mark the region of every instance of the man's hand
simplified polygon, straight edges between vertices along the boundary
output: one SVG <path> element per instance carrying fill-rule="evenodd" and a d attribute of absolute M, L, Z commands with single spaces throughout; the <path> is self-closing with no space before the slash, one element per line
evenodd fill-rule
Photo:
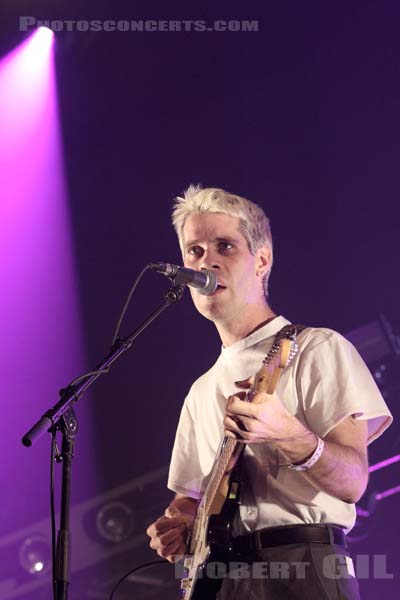
<path fill-rule="evenodd" d="M 195 499 L 186 497 L 176 497 L 167 508 L 163 516 L 149 526 L 146 532 L 151 539 L 150 543 L 150 547 L 156 551 L 158 555 L 166 559 L 170 562 L 175 562 L 181 558 L 186 552 L 186 541 L 188 529 L 191 527 L 197 510 L 197 502 Z"/>
<path fill-rule="evenodd" d="M 245 402 L 245 392 L 241 392 L 228 398 L 226 414 L 224 421 L 225 435 L 246 443 L 260 443 L 277 441 L 295 435 L 296 427 L 296 420 L 287 410 L 276 393 L 272 394 L 260 393 L 256 394 L 251 402 Z M 235 384 L 239 387 L 247 389 L 251 386 L 252 378 Z"/>
<path fill-rule="evenodd" d="M 251 403 L 245 402 L 243 391 L 229 398 L 224 423 L 226 436 L 235 438 L 244 443 L 254 443 L 273 442 L 289 463 L 301 463 L 311 456 L 316 447 L 316 435 L 306 428 L 295 416 L 289 414 L 276 393 L 269 395 L 262 393 L 255 395 Z M 316 488 L 344 501 L 350 503 L 358 502 L 365 490 L 368 482 L 368 463 L 367 448 L 368 428 L 366 420 L 356 419 L 354 415 L 350 415 L 341 421 L 324 436 L 324 450 L 318 461 L 302 475 L 311 481 Z M 238 387 L 249 388 L 252 380 L 237 383 Z"/>

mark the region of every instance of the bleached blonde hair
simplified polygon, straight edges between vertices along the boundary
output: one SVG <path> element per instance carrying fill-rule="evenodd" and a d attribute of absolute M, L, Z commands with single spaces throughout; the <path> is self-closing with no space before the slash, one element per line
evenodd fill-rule
<path fill-rule="evenodd" d="M 269 219 L 261 208 L 256 204 L 244 198 L 218 188 L 204 188 L 200 185 L 190 185 L 183 195 L 175 198 L 172 216 L 173 225 L 178 236 L 180 246 L 182 253 L 184 248 L 184 236 L 183 231 L 186 220 L 191 214 L 214 213 L 219 213 L 238 218 L 240 229 L 247 242 L 250 253 L 254 255 L 260 248 L 267 246 L 271 252 L 271 258 L 270 267 L 263 278 L 264 295 L 268 298 L 268 285 L 273 259 L 273 246 Z"/>

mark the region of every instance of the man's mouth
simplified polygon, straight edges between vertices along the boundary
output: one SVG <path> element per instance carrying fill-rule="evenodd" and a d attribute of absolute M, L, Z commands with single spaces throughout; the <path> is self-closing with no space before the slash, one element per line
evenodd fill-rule
<path fill-rule="evenodd" d="M 227 286 L 222 285 L 224 284 L 218 283 L 216 290 L 214 291 L 212 295 L 213 295 L 227 288 L 225 287 Z"/>

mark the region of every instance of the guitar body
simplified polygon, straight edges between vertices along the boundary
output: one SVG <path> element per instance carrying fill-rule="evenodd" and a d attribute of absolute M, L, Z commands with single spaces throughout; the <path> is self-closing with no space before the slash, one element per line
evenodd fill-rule
<path fill-rule="evenodd" d="M 196 552 L 185 560 L 185 567 L 187 571 L 187 577 L 181 581 L 182 592 L 180 598 L 187 600 L 215 600 L 225 574 L 228 570 L 228 564 L 233 555 L 232 540 L 233 522 L 240 503 L 240 483 L 238 477 L 240 469 L 240 458 L 239 458 L 234 472 L 230 478 L 228 495 L 220 513 L 205 517 L 205 522 L 201 524 L 202 539 L 197 539 Z"/>

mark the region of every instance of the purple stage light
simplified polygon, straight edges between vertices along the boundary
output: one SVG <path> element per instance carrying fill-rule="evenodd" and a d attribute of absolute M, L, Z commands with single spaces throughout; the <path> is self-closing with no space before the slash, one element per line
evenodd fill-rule
<path fill-rule="evenodd" d="M 57 402 L 59 389 L 85 370 L 80 309 L 62 152 L 58 116 L 53 53 L 53 31 L 41 27 L 12 52 L 0 61 L 0 255 L 0 375 L 2 383 L 2 399 L 0 410 L 4 433 L 0 437 L 3 479 L 3 522 L 8 522 L 10 527 L 17 527 L 46 514 L 48 507 L 48 442 L 45 437 L 29 451 L 21 445 L 20 437 L 48 408 Z M 84 399 L 77 412 L 84 435 L 84 447 L 93 448 L 88 400 Z M 84 484 L 79 486 L 80 500 L 95 479 L 95 469 L 79 460 L 79 468 L 85 471 Z M 24 474 L 16 478 L 16 473 Z"/>
<path fill-rule="evenodd" d="M 41 26 L 34 35 L 35 39 L 39 39 L 41 44 L 45 46 L 49 46 L 54 38 L 54 34 L 51 28 L 45 26 Z"/>
<path fill-rule="evenodd" d="M 400 485 L 399 485 L 392 488 L 388 489 L 383 492 L 377 493 L 375 496 L 376 500 L 380 501 L 381 500 L 398 493 L 400 493 Z"/>
<path fill-rule="evenodd" d="M 369 472 L 371 473 L 386 467 L 396 462 L 400 461 L 400 455 L 396 455 L 394 456 L 379 462 L 369 467 Z"/>

